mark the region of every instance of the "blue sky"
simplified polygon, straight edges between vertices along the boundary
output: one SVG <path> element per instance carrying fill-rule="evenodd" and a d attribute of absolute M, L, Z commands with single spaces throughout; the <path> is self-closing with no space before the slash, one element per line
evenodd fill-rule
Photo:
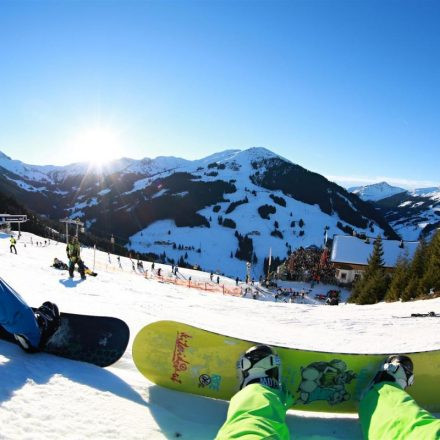
<path fill-rule="evenodd" d="M 12 157 L 32 164 L 65 164 L 98 156 L 154 157 L 164 155 L 198 158 L 224 149 L 263 146 L 303 166 L 347 185 L 385 180 L 390 183 L 409 187 L 439 185 L 440 147 L 440 2 L 434 1 L 184 1 L 0 1 L 0 150 Z M 104 137 L 110 146 L 105 152 L 90 144 L 91 132 Z"/>

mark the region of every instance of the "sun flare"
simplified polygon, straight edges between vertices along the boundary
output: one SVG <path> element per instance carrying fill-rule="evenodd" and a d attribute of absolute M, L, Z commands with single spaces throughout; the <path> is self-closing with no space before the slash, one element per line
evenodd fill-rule
<path fill-rule="evenodd" d="M 119 157 L 121 152 L 121 142 L 119 134 L 117 131 L 110 127 L 104 126 L 94 126 L 96 127 L 91 127 L 78 134 L 75 139 L 75 148 L 77 152 L 77 156 L 83 161 L 88 162 L 95 166 L 101 166 L 110 161 Z"/>

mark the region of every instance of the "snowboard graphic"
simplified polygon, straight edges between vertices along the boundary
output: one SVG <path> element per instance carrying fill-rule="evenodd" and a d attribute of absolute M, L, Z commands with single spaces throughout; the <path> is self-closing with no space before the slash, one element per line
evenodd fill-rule
<path fill-rule="evenodd" d="M 145 326 L 137 335 L 133 344 L 133 359 L 140 372 L 151 381 L 161 386 L 180 391 L 220 399 L 229 400 L 238 390 L 236 362 L 241 354 L 256 343 L 215 333 L 185 324 L 171 321 L 158 321 Z M 387 354 L 353 354 L 322 352 L 274 346 L 282 362 L 283 381 L 288 387 L 295 399 L 292 409 L 329 412 L 356 412 L 359 400 L 385 358 Z M 426 352 L 408 353 L 414 363 L 415 384 L 407 390 L 425 409 L 435 412 L 440 411 L 440 350 Z"/>
<path fill-rule="evenodd" d="M 65 313 L 61 313 L 61 322 L 60 326 L 47 343 L 43 351 L 47 353 L 75 360 L 91 363 L 103 367 L 109 366 L 117 361 L 124 353 L 128 344 L 129 338 L 129 328 L 125 322 L 117 318 Z M 15 337 L 0 326 L 0 339 L 6 340 L 10 342 L 15 342 Z"/>

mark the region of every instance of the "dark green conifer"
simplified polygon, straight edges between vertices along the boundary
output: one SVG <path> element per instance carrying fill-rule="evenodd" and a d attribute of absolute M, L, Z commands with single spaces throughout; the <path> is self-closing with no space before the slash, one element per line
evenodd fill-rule
<path fill-rule="evenodd" d="M 372 254 L 368 260 L 368 264 L 362 278 L 359 279 L 354 286 L 349 302 L 353 302 L 357 304 L 373 304 L 384 299 L 389 283 L 389 278 L 384 268 L 383 255 L 384 255 L 381 236 L 379 235 L 375 240 Z"/>

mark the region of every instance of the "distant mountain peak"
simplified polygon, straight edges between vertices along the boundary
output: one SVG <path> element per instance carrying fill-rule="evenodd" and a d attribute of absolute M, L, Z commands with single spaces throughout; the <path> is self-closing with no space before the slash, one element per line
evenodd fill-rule
<path fill-rule="evenodd" d="M 424 197 L 437 196 L 440 192 L 440 187 L 429 187 L 425 188 L 421 188 L 415 189 L 410 193 L 416 196 L 426 196 Z"/>
<path fill-rule="evenodd" d="M 2 159 L 13 160 L 10 157 L 1 151 L 0 152 L 0 159 Z"/>
<path fill-rule="evenodd" d="M 347 190 L 357 195 L 362 199 L 366 201 L 376 201 L 404 192 L 408 192 L 404 188 L 396 187 L 391 185 L 384 181 L 378 183 L 362 186 L 352 187 Z"/>

